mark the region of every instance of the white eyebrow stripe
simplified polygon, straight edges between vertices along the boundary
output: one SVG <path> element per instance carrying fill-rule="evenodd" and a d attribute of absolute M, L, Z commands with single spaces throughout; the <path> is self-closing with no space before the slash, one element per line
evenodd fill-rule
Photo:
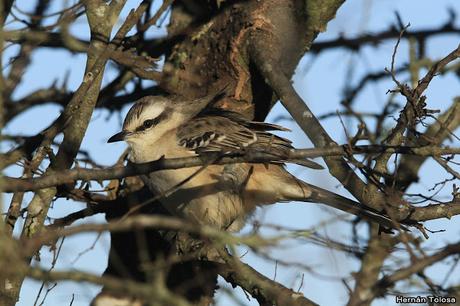
<path fill-rule="evenodd" d="M 159 118 L 157 124 L 166 118 L 169 118 L 171 114 L 171 107 L 167 105 L 164 101 L 155 97 L 147 96 L 137 101 L 131 108 L 128 112 L 124 121 L 123 125 L 123 129 L 128 131 L 143 130 L 140 128 L 143 123 L 146 120 Z"/>

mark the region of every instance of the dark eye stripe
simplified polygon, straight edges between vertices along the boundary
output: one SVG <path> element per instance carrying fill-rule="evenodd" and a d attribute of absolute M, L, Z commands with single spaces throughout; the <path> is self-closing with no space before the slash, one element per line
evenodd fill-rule
<path fill-rule="evenodd" d="M 160 122 L 164 120 L 168 117 L 168 115 L 165 111 L 155 118 L 145 120 L 142 124 L 142 125 L 137 127 L 135 131 L 138 132 L 143 131 L 157 125 Z"/>
<path fill-rule="evenodd" d="M 144 130 L 145 129 L 149 128 L 157 124 L 159 120 L 156 117 L 155 119 L 151 119 L 147 120 L 146 119 L 143 123 Z"/>

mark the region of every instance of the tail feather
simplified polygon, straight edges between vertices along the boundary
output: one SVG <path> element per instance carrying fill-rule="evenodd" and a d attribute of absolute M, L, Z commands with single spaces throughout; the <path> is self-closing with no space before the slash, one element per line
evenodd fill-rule
<path fill-rule="evenodd" d="M 352 214 L 369 221 L 377 223 L 388 230 L 395 229 L 409 230 L 404 226 L 399 224 L 388 217 L 372 209 L 357 202 L 324 189 L 302 182 L 301 181 L 302 187 L 311 195 L 303 199 L 303 201 L 322 203 L 326 205 Z"/>
<path fill-rule="evenodd" d="M 383 230 L 399 229 L 408 230 L 405 226 L 399 224 L 387 216 L 355 201 L 318 187 L 309 184 L 300 180 L 284 169 L 281 165 L 271 164 L 267 165 L 259 164 L 255 164 L 251 166 L 252 171 L 246 183 L 243 196 L 245 204 L 254 207 L 258 205 L 268 205 L 279 202 L 294 201 L 321 203 L 357 216 L 369 221 L 377 223 L 381 225 Z"/>
<path fill-rule="evenodd" d="M 321 170 L 325 168 L 324 167 L 317 163 L 309 159 L 295 159 L 286 161 L 287 162 L 294 163 L 298 165 L 306 167 L 317 170 Z"/>

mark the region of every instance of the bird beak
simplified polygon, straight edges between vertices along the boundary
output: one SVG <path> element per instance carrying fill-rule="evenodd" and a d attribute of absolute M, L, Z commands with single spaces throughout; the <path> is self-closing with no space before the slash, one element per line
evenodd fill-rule
<path fill-rule="evenodd" d="M 131 133 L 127 131 L 124 130 L 114 135 L 108 139 L 107 143 L 111 143 L 125 140 L 127 136 L 129 136 Z"/>

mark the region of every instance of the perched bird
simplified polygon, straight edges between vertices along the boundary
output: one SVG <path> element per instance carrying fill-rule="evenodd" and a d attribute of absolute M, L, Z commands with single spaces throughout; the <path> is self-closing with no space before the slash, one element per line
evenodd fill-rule
<path fill-rule="evenodd" d="M 155 195 L 165 195 L 159 200 L 171 214 L 202 224 L 206 224 L 231 231 L 237 231 L 243 226 L 246 219 L 257 206 L 271 204 L 283 201 L 300 201 L 322 203 L 380 224 L 386 228 L 394 228 L 392 220 L 354 201 L 299 180 L 287 171 L 281 161 L 267 164 L 243 163 L 220 165 L 211 164 L 206 166 L 156 171 L 142 177 L 144 182 Z M 248 120 L 238 113 L 210 107 L 216 97 L 189 100 L 178 97 L 146 96 L 135 103 L 127 114 L 123 124 L 123 130 L 110 138 L 107 142 L 126 141 L 130 147 L 130 160 L 135 163 L 149 162 L 161 158 L 175 158 L 195 156 L 208 152 L 227 153 L 235 153 L 253 150 L 265 152 L 282 157 L 293 148 L 289 140 L 269 133 L 273 130 L 286 131 L 283 127 L 273 124 Z M 313 167 L 318 164 L 311 161 L 305 160 L 295 162 Z"/>

